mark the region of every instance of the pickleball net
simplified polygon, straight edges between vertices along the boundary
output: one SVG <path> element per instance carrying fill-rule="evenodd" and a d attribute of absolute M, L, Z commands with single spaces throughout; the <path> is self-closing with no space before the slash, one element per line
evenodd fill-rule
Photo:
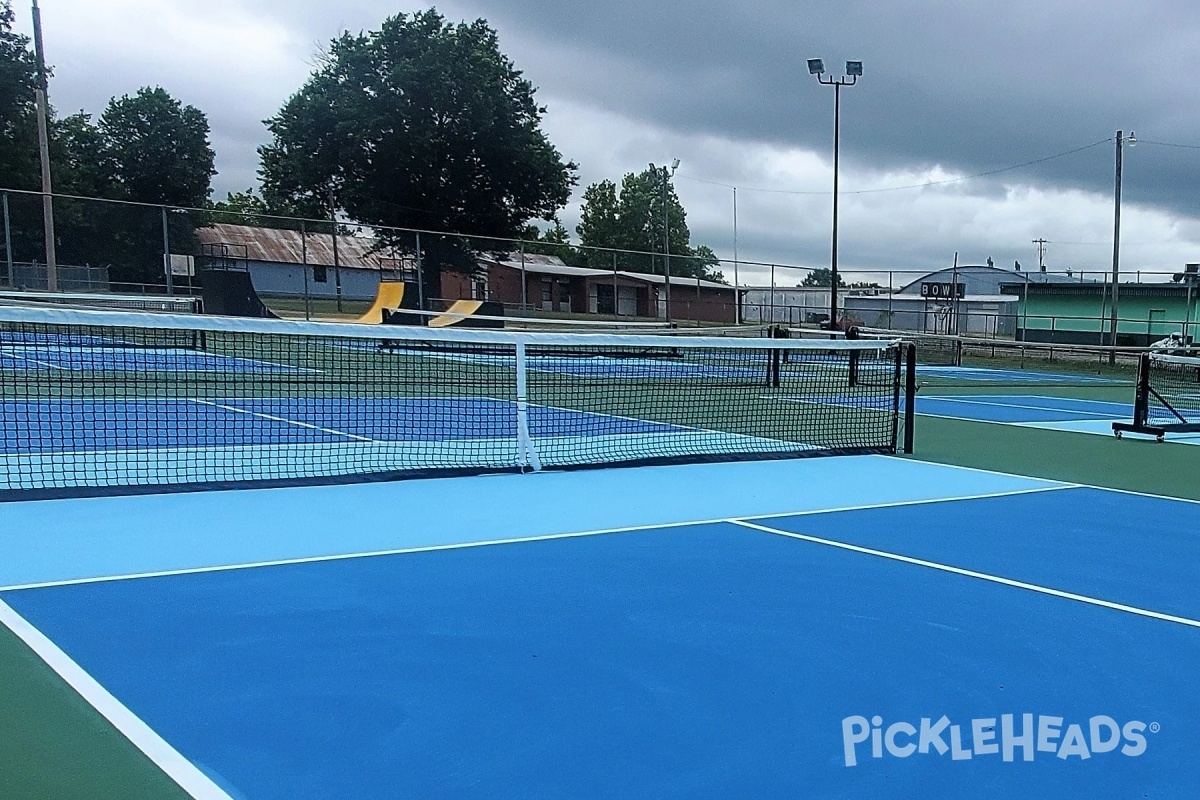
<path fill-rule="evenodd" d="M 485 331 L 9 307 L 0 310 L 0 496 L 14 498 L 379 480 L 474 473 L 897 452 L 903 442 L 911 449 L 911 411 L 906 424 L 902 390 L 914 380 L 905 347 L 896 341 L 832 341 L 765 338 Z"/>
<path fill-rule="evenodd" d="M 1132 423 L 1113 423 L 1113 430 L 1118 436 L 1126 431 L 1154 436 L 1162 441 L 1168 433 L 1200 433 L 1200 357 L 1151 353 L 1145 353 L 1139 361 Z"/>

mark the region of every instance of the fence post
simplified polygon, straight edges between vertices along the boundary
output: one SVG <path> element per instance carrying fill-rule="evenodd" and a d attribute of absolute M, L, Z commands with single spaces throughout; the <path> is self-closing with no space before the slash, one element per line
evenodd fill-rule
<path fill-rule="evenodd" d="M 774 325 L 776 323 L 775 314 L 775 265 L 772 263 L 770 273 L 770 298 L 769 302 L 770 316 L 770 324 Z"/>
<path fill-rule="evenodd" d="M 614 319 L 620 316 L 618 276 L 618 269 L 617 254 L 614 250 L 612 254 L 613 274 L 613 313 Z M 636 316 L 636 308 L 635 313 Z"/>
<path fill-rule="evenodd" d="M 165 275 L 167 296 L 174 295 L 173 275 L 171 265 L 169 239 L 168 210 L 164 204 L 161 208 L 163 250 L 163 262 Z"/>
<path fill-rule="evenodd" d="M 304 220 L 300 221 L 300 230 L 302 242 L 302 270 L 304 278 L 304 298 L 305 320 L 311 320 L 311 306 L 309 282 L 308 278 L 309 270 L 307 259 L 307 241 L 306 224 Z"/>
<path fill-rule="evenodd" d="M 4 234 L 5 238 L 6 264 L 6 282 L 8 286 L 13 286 L 13 258 L 11 238 L 11 230 L 9 204 L 9 197 L 6 191 L 2 196 Z"/>
<path fill-rule="evenodd" d="M 527 286 L 527 274 L 526 270 L 524 240 L 522 239 L 519 243 L 520 273 L 521 275 L 521 302 L 522 312 L 526 311 L 528 307 Z"/>
<path fill-rule="evenodd" d="M 331 212 L 330 216 L 331 226 L 331 232 L 333 251 L 333 263 L 335 278 L 336 310 L 341 313 L 343 309 L 342 286 L 341 280 L 337 229 L 336 210 L 333 204 L 331 191 Z"/>
<path fill-rule="evenodd" d="M 424 283 L 422 255 L 420 231 L 415 232 L 415 244 L 418 292 L 418 302 L 420 310 L 425 310 L 426 306 L 424 294 Z"/>

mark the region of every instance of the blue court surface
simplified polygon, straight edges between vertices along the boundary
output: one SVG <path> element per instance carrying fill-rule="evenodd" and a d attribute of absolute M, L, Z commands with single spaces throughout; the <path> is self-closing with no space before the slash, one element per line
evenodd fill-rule
<path fill-rule="evenodd" d="M 1133 421 L 1133 405 L 1117 402 L 1031 395 L 971 395 L 955 396 L 917 395 L 916 410 L 918 414 L 980 422 L 1010 424 L 1025 427 L 1113 436 L 1112 423 Z M 1200 434 L 1169 434 L 1168 441 L 1200 445 Z M 1137 434 L 1126 434 L 1136 439 Z"/>
<path fill-rule="evenodd" d="M 0 618 L 193 796 L 205 798 L 845 797 L 1186 797 L 1200 794 L 1197 664 L 1200 659 L 1200 504 L 877 456 L 492 476 L 355 485 L 0 504 Z"/>
<path fill-rule="evenodd" d="M 29 400 L 0 402 L 0 452 L 18 453 L 179 448 L 264 447 L 282 444 L 316 444 L 333 442 L 396 441 L 412 442 L 501 439 L 516 437 L 517 403 L 488 398 L 311 398 L 99 400 Z M 584 428 L 598 435 L 625 433 L 669 433 L 689 430 L 683 426 L 535 405 L 529 411 L 531 435 L 540 437 L 567 436 Z M 65 418 L 88 422 L 64 429 L 61 420 Z"/>
<path fill-rule="evenodd" d="M 439 468 L 506 469 L 521 463 L 517 402 L 484 397 L 398 398 L 305 398 L 159 398 L 143 400 L 52 399 L 0 401 L 0 468 L 11 489 L 44 489 L 111 484 L 214 483 L 261 480 L 269 464 L 269 477 L 281 479 Z M 666 453 L 794 452 L 811 448 L 808 444 L 529 403 L 526 411 L 530 439 L 547 460 L 577 464 L 656 457 Z"/>
<path fill-rule="evenodd" d="M 729 355 L 729 364 L 721 364 L 711 357 L 708 363 L 689 362 L 683 358 L 679 359 L 598 355 L 592 356 L 555 356 L 531 355 L 525 361 L 527 369 L 536 372 L 576 376 L 597 376 L 615 379 L 627 378 L 641 380 L 720 378 L 730 380 L 759 380 L 765 378 L 769 362 L 767 354 L 741 351 Z M 516 356 L 498 354 L 445 353 L 433 357 L 466 363 L 516 369 Z M 664 342 L 664 347 L 669 347 L 671 342 Z"/>
<path fill-rule="evenodd" d="M 55 343 L 40 342 L 10 344 L 11 339 L 0 341 L 0 370 L 39 371 L 43 370 L 64 371 L 158 372 L 215 373 L 221 374 L 242 373 L 305 373 L 313 370 L 241 357 L 231 357 L 182 348 L 128 348 L 108 346 L 101 344 L 91 345 L 78 341 Z"/>
<path fill-rule="evenodd" d="M 1122 381 L 1105 377 L 1074 374 L 1064 374 L 1027 369 L 1007 369 L 983 367 L 925 365 L 918 365 L 918 374 L 923 377 L 931 377 L 957 381 L 1009 384 L 1117 384 Z"/>

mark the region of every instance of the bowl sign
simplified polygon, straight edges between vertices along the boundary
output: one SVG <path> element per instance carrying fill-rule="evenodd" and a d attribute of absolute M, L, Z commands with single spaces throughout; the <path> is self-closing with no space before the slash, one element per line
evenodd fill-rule
<path fill-rule="evenodd" d="M 920 293 L 923 298 L 944 298 L 949 299 L 955 297 L 961 299 L 965 297 L 965 283 L 958 283 L 922 282 L 920 288 Z"/>

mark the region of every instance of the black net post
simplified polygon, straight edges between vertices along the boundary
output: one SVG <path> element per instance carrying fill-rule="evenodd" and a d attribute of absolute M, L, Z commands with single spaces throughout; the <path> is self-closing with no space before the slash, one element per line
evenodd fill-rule
<path fill-rule="evenodd" d="M 855 350 L 850 350 L 848 357 L 849 386 L 854 387 L 858 385 L 859 379 L 859 352 Z M 846 332 L 846 340 L 858 340 L 860 336 L 858 328 L 854 327 L 849 327 Z"/>
<path fill-rule="evenodd" d="M 1150 382 L 1150 355 L 1144 352 L 1139 358 L 1137 376 L 1133 423 L 1137 426 L 1144 426 L 1148 424 L 1149 416 Z"/>
<path fill-rule="evenodd" d="M 777 348 L 771 350 L 768 362 L 768 385 L 772 388 L 779 388 L 780 384 L 782 364 L 786 359 L 787 354 Z M 769 330 L 769 338 L 780 339 L 789 338 L 785 327 L 772 325 Z"/>
<path fill-rule="evenodd" d="M 904 432 L 903 453 L 912 454 L 914 450 L 915 401 L 917 392 L 916 369 L 917 361 L 915 344 L 909 343 L 902 349 L 905 355 L 904 394 Z"/>

